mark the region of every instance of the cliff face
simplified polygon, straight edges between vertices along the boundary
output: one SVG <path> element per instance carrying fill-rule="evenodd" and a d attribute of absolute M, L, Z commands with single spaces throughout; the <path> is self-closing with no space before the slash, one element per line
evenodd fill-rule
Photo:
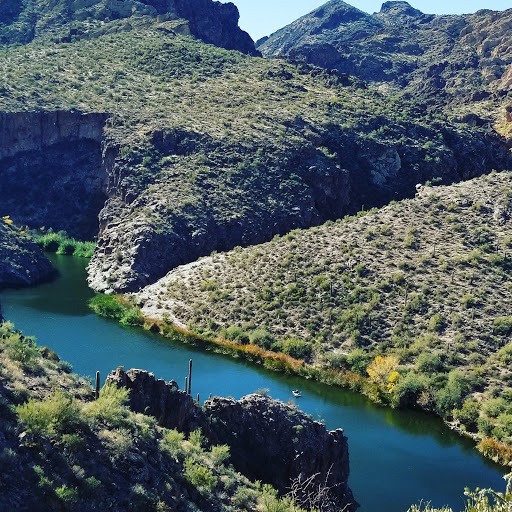
<path fill-rule="evenodd" d="M 101 145 L 106 115 L 59 111 L 55 112 L 13 113 L 0 113 L 0 193 L 2 197 L 1 215 L 9 215 L 19 225 L 28 225 L 35 228 L 43 226 L 66 230 L 70 235 L 85 239 L 95 239 L 98 229 L 97 215 L 105 203 L 107 174 L 103 165 Z"/>
<path fill-rule="evenodd" d="M 162 426 L 189 432 L 199 427 L 211 444 L 227 444 L 230 448 L 230 460 L 236 469 L 250 478 L 270 483 L 281 492 L 287 492 L 292 482 L 312 478 L 311 488 L 328 487 L 324 505 L 330 500 L 341 510 L 344 506 L 348 512 L 358 507 L 347 483 L 349 475 L 349 463 L 347 439 L 341 430 L 328 432 L 322 424 L 314 421 L 295 408 L 263 396 L 249 395 L 238 401 L 216 397 L 205 402 L 202 408 L 195 404 L 191 397 L 178 389 L 174 380 L 166 384 L 163 380 L 156 380 L 154 375 L 141 370 L 117 370 L 109 375 L 108 380 L 130 389 L 130 408 L 135 411 L 154 415 Z M 307 490 L 298 486 L 296 497 L 304 503 L 312 499 Z"/>

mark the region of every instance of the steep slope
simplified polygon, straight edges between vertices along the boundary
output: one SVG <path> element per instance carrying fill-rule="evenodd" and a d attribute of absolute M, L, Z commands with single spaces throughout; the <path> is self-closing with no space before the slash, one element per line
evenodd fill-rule
<path fill-rule="evenodd" d="M 139 16 L 160 16 L 160 20 L 181 19 L 180 32 L 191 34 L 208 43 L 254 55 L 257 54 L 252 40 L 249 35 L 238 27 L 239 13 L 235 5 L 231 2 L 225 3 L 209 0 L 96 0 L 81 2 L 70 0 L 55 0 L 48 2 L 37 0 L 16 1 L 4 0 L 0 6 L 0 45 L 7 45 L 15 43 L 27 44 L 34 39 L 43 38 L 65 41 L 82 37 L 95 37 L 96 31 L 101 31 L 105 24 L 112 20 L 127 19 L 134 15 Z M 123 25 L 123 31 L 129 26 L 128 22 Z"/>
<path fill-rule="evenodd" d="M 421 101 L 444 105 L 461 112 L 460 105 L 473 102 L 479 104 L 468 109 L 487 119 L 490 104 L 497 106 L 509 93 L 512 68 L 512 47 L 510 43 L 510 31 L 512 20 L 512 9 L 502 12 L 483 10 L 471 15 L 426 15 L 403 1 L 384 2 L 380 12 L 370 15 L 362 12 L 339 0 L 332 0 L 269 37 L 260 44 L 259 49 L 265 56 L 286 56 L 315 64 L 330 69 L 336 69 L 372 82 L 386 84 L 387 89 Z"/>
<path fill-rule="evenodd" d="M 512 267 L 512 181 L 510 173 L 504 172 L 449 187 L 422 187 L 417 198 L 388 206 L 375 212 L 308 230 L 292 232 L 267 244 L 216 255 L 176 269 L 159 282 L 134 296 L 145 315 L 169 320 L 206 334 L 252 343 L 304 359 L 325 370 L 343 369 L 368 377 L 367 368 L 377 355 L 393 356 L 389 368 L 380 375 L 385 382 L 370 379 L 376 387 L 367 387 L 366 392 L 397 404 L 426 407 L 451 419 L 454 409 L 474 408 L 471 418 L 458 414 L 469 430 L 477 430 L 512 444 L 510 424 L 512 381 L 510 362 L 512 323 L 512 291 L 509 278 Z M 501 397 L 495 411 L 487 405 L 497 396 Z M 395 381 L 385 381 L 396 370 Z"/>
<path fill-rule="evenodd" d="M 155 281 L 173 267 L 219 250 L 261 242 L 294 228 L 315 225 L 367 206 L 381 205 L 393 199 L 413 195 L 415 184 L 439 176 L 447 183 L 509 166 L 511 155 L 504 140 L 487 128 L 454 121 L 401 100 L 387 102 L 384 96 L 358 81 L 314 68 L 249 57 L 223 50 L 176 33 L 181 22 L 132 17 L 128 28 L 123 20 L 110 22 L 97 37 L 47 46 L 41 41 L 0 53 L 1 81 L 0 109 L 11 112 L 12 119 L 22 119 L 21 110 L 95 113 L 98 120 L 107 118 L 99 139 L 95 136 L 87 140 L 97 157 L 88 174 L 66 157 L 58 160 L 66 166 L 60 174 L 63 178 L 76 171 L 88 180 L 69 192 L 48 174 L 19 162 L 44 162 L 50 148 L 43 145 L 38 154 L 26 155 L 24 143 L 0 165 L 13 171 L 0 174 L 0 184 L 7 190 L 15 190 L 17 169 L 24 168 L 24 189 L 42 179 L 61 187 L 51 192 L 58 205 L 60 196 L 77 198 L 81 189 L 84 197 L 71 201 L 71 206 L 91 203 L 92 208 L 79 208 L 84 215 L 74 222 L 91 226 L 91 215 L 104 193 L 109 198 L 100 215 L 100 239 L 90 269 L 90 282 L 95 289 L 103 291 L 133 290 Z M 34 200 L 30 220 L 35 223 L 39 214 L 38 228 L 52 210 Z M 33 137 L 32 128 L 21 124 L 15 135 L 19 141 Z M 27 206 L 18 200 L 16 214 L 28 221 Z M 66 117 L 79 123 L 83 116 L 70 114 Z M 73 215 L 60 215 L 70 222 Z M 36 189 L 43 196 L 44 186 Z"/>
<path fill-rule="evenodd" d="M 206 510 L 214 512 L 241 510 L 253 511 L 278 509 L 301 512 L 299 505 L 286 498 L 279 498 L 273 488 L 254 483 L 233 468 L 230 460 L 243 457 L 251 468 L 250 457 L 233 444 L 232 455 L 229 444 L 237 431 L 244 437 L 243 427 L 277 438 L 293 434 L 298 437 L 293 449 L 299 453 L 316 447 L 316 461 L 323 460 L 329 469 L 329 457 L 337 457 L 332 463 L 338 471 L 330 473 L 330 482 L 338 496 L 344 495 L 348 510 L 353 511 L 357 508 L 346 482 L 348 475 L 347 441 L 340 430 L 330 433 L 322 426 L 294 408 L 265 397 L 249 396 L 239 402 L 216 398 L 206 403 L 202 410 L 189 395 L 141 370 L 116 373 L 95 399 L 90 382 L 70 373 L 70 366 L 49 349 L 37 347 L 32 340 L 13 330 L 12 325 L 0 322 L 0 506 L 0 511 L 88 511 L 95 510 L 136 511 L 175 511 Z M 132 405 L 144 398 L 140 393 L 151 385 L 165 393 L 168 417 L 174 417 L 191 428 L 164 425 L 153 416 L 132 411 L 126 404 Z M 289 458 L 290 449 L 282 444 L 272 455 L 280 457 L 283 473 L 275 484 L 281 485 L 283 475 L 299 476 L 296 469 L 305 470 L 307 465 Z M 268 413 L 272 415 L 276 429 L 270 434 L 266 423 Z M 111 384 L 114 379 L 121 384 L 132 383 L 131 390 Z M 339 510 L 340 502 L 335 507 L 334 502 L 325 511 Z M 158 396 L 154 394 L 148 398 L 154 403 Z M 202 416 L 205 425 L 197 425 Z"/>

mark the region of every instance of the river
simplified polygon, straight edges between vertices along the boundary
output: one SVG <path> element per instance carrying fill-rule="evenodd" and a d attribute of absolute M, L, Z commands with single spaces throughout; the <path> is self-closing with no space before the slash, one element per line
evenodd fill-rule
<path fill-rule="evenodd" d="M 328 429 L 343 428 L 349 440 L 351 474 L 349 484 L 361 506 L 360 512 L 405 512 L 412 503 L 428 502 L 437 507 L 448 505 L 459 511 L 465 506 L 464 487 L 490 487 L 502 491 L 505 485 L 503 477 L 507 470 L 480 456 L 473 442 L 454 433 L 437 418 L 420 412 L 391 410 L 372 403 L 357 393 L 271 372 L 259 366 L 172 342 L 142 329 L 124 328 L 117 323 L 97 316 L 88 309 L 87 302 L 94 293 L 86 287 L 85 260 L 63 256 L 51 255 L 52 260 L 61 273 L 58 280 L 32 288 L 2 291 L 0 297 L 4 316 L 27 335 L 34 335 L 39 345 L 47 345 L 72 364 L 75 372 L 92 377 L 98 369 L 103 379 L 115 367 L 146 369 L 167 380 L 174 379 L 183 387 L 189 359 L 193 359 L 192 394 L 204 400 L 209 394 L 239 398 L 258 389 L 268 389 L 271 396 L 286 402 L 293 399 L 291 389 L 300 388 L 303 396 L 295 401 L 298 407 L 326 424 Z"/>

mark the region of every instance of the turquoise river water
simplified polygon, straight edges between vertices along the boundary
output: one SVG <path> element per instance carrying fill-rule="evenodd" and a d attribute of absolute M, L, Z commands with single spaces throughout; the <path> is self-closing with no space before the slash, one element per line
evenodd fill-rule
<path fill-rule="evenodd" d="M 300 409 L 323 421 L 329 429 L 343 428 L 349 440 L 351 474 L 349 484 L 361 506 L 360 512 L 405 512 L 412 503 L 429 502 L 434 506 L 450 505 L 455 510 L 463 509 L 465 503 L 464 488 L 487 487 L 503 490 L 505 469 L 480 456 L 472 441 L 461 437 L 446 427 L 438 418 L 418 412 L 393 410 L 375 405 L 356 393 L 268 371 L 259 366 L 172 342 L 140 329 L 123 328 L 118 323 L 98 317 L 87 308 L 87 300 L 94 295 L 86 286 L 84 260 L 62 256 L 51 256 L 61 274 L 58 280 L 32 288 L 2 291 L 0 298 L 5 316 L 27 335 L 34 335 L 40 345 L 47 345 L 72 364 L 76 373 L 92 377 L 98 369 L 103 379 L 113 369 L 119 366 L 151 370 L 158 378 L 175 379 L 182 387 L 188 370 L 188 359 L 193 358 L 192 394 L 204 400 L 209 394 L 239 398 L 258 389 L 267 388 L 272 397 L 285 401 L 293 400 L 291 389 L 300 388 L 303 396 L 295 401 Z"/>

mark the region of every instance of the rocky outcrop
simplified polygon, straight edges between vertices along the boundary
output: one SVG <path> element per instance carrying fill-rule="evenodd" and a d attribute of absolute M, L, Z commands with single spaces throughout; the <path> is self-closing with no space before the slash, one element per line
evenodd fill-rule
<path fill-rule="evenodd" d="M 505 77 L 508 67 L 512 62 L 512 51 L 509 43 L 512 9 L 501 12 L 483 10 L 471 15 L 435 15 L 425 14 L 404 1 L 390 1 L 383 4 L 380 12 L 369 15 L 339 0 L 333 0 L 261 41 L 258 48 L 264 56 L 286 56 L 358 76 L 370 82 L 386 82 L 414 98 L 451 101 L 455 98 L 463 98 L 467 101 L 488 99 L 491 94 L 505 95 L 508 90 Z M 457 78 L 462 72 L 465 78 L 463 83 Z"/>
<path fill-rule="evenodd" d="M 25 235 L 24 235 L 0 218 L 0 289 L 9 286 L 22 286 L 35 284 L 51 277 L 55 272 L 54 268 L 38 247 Z"/>
<path fill-rule="evenodd" d="M 94 30 L 89 32 L 90 28 L 102 22 L 144 15 L 155 17 L 162 16 L 185 19 L 188 23 L 188 32 L 207 43 L 253 55 L 258 55 L 254 43 L 249 35 L 238 27 L 239 15 L 237 7 L 231 2 L 225 3 L 209 0 L 111 0 L 74 1 L 68 0 L 54 5 L 28 1 L 23 7 L 18 3 L 8 1 L 0 7 L 0 23 L 0 43 L 8 44 L 13 42 L 26 43 L 37 37 L 54 33 L 57 39 L 69 42 L 71 38 L 94 34 Z"/>
<path fill-rule="evenodd" d="M 329 495 L 324 499 L 335 502 L 338 510 L 352 511 L 358 507 L 348 486 L 349 464 L 347 439 L 340 428 L 329 433 L 322 424 L 315 421 L 293 407 L 261 395 L 249 395 L 238 401 L 230 399 L 216 397 L 205 402 L 201 409 L 190 396 L 178 389 L 174 381 L 166 383 L 162 380 L 156 380 L 153 374 L 140 370 L 117 370 L 109 375 L 108 380 L 130 389 L 130 406 L 133 410 L 156 416 L 161 426 L 189 432 L 199 427 L 211 444 L 227 444 L 230 448 L 230 460 L 236 469 L 252 479 L 270 483 L 281 492 L 287 492 L 292 482 L 312 478 L 311 488 L 330 488 Z M 299 484 L 296 497 L 306 503 L 309 497 L 307 489 L 301 489 Z"/>
<path fill-rule="evenodd" d="M 70 235 L 89 240 L 96 238 L 98 230 L 98 215 L 106 199 L 107 173 L 103 165 L 101 144 L 107 115 L 100 113 L 84 114 L 77 112 L 58 111 L 54 112 L 22 112 L 0 113 L 0 194 L 2 198 L 0 215 L 9 215 L 19 225 L 28 225 L 34 228 L 43 226 L 66 230 Z"/>

